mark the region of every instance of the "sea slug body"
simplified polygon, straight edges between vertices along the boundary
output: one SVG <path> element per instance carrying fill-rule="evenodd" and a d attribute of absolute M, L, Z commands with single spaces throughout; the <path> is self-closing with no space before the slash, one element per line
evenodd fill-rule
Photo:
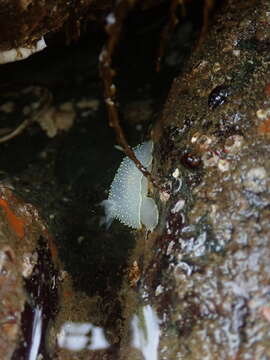
<path fill-rule="evenodd" d="M 126 157 L 125 157 L 116 173 L 115 177 L 111 185 L 108 198 L 101 203 L 104 207 L 107 227 L 108 225 L 109 227 L 113 219 L 117 219 L 124 224 L 135 229 L 140 229 L 144 225 L 147 230 L 153 231 L 158 222 L 158 209 L 153 199 L 147 196 L 148 190 L 148 183 L 146 177 L 137 168 L 133 161 Z M 133 149 L 136 156 L 139 159 L 143 166 L 150 170 L 151 168 L 152 159 L 153 141 L 147 141 L 137 146 Z"/>

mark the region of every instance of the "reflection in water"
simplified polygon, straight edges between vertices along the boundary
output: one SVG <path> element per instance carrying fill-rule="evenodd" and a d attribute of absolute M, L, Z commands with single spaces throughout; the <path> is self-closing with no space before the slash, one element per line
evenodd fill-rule
<path fill-rule="evenodd" d="M 158 360 L 158 350 L 160 331 L 159 324 L 159 320 L 156 314 L 149 304 L 142 308 L 142 312 L 140 316 L 134 315 L 132 319 L 131 325 L 132 329 L 132 346 L 140 350 L 144 356 L 145 360 Z"/>
<path fill-rule="evenodd" d="M 105 337 L 103 329 L 99 327 L 95 326 L 90 323 L 85 323 L 66 322 L 62 326 L 57 338 L 58 343 L 59 347 L 64 348 L 68 350 L 75 351 L 80 351 L 84 349 L 95 350 L 105 349 L 110 346 Z"/>

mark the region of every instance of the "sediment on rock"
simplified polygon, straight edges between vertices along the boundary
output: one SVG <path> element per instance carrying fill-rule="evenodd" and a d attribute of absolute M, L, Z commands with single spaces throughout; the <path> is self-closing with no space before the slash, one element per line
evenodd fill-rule
<path fill-rule="evenodd" d="M 270 1 L 230 1 L 222 10 L 204 43 L 193 55 L 186 67 L 184 75 L 175 79 L 163 115 L 154 131 L 155 145 L 153 175 L 162 179 L 168 190 L 165 197 L 161 191 L 156 191 L 156 199 L 159 203 L 160 215 L 159 227 L 146 240 L 141 236 L 131 261 L 140 263 L 140 280 L 130 296 L 134 299 L 137 295 L 140 309 L 150 303 L 159 318 L 160 343 L 156 349 L 159 359 L 265 359 L 269 357 L 270 300 L 269 296 L 270 270 L 269 262 L 270 250 L 270 141 L 270 79 L 269 55 L 270 33 Z M 128 350 L 123 346 L 123 359 Z M 144 263 L 140 260 L 143 253 Z"/>
<path fill-rule="evenodd" d="M 102 32 L 103 27 L 107 20 L 106 19 L 109 14 L 114 12 L 116 0 L 85 0 L 75 1 L 55 0 L 51 1 L 47 0 L 12 0 L 8 2 L 2 0 L 0 3 L 0 49 L 1 51 L 26 47 L 34 44 L 44 35 L 64 29 L 66 36 L 66 42 L 69 43 L 80 38 L 80 35 L 87 21 L 93 21 Z M 148 1 L 138 2 L 143 10 L 159 5 L 163 0 L 156 1 L 146 0 Z M 122 3 L 126 2 L 128 4 L 133 2 L 124 0 Z"/>

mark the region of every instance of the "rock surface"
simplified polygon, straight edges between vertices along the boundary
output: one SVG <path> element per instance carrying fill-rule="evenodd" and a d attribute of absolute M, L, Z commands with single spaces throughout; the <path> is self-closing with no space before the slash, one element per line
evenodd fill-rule
<path fill-rule="evenodd" d="M 270 102 L 269 67 L 269 1 L 229 1 L 220 15 L 205 42 L 192 56 L 181 76 L 175 80 L 163 115 L 152 132 L 155 144 L 153 174 L 163 184 L 163 190 L 148 189 L 159 205 L 160 223 L 152 234 L 132 232 L 115 221 L 109 231 L 99 225 L 103 213 L 98 204 L 104 199 L 121 153 L 114 149 L 115 135 L 108 127 L 97 70 L 98 54 L 103 43 L 97 43 L 93 60 L 93 44 L 86 39 L 84 45 L 48 50 L 25 61 L 1 66 L 1 83 L 10 85 L 12 91 L 3 91 L 1 98 L 2 133 L 6 134 L 30 118 L 24 132 L 1 145 L 1 171 L 20 195 L 35 207 L 12 197 L 2 188 L 0 208 L 0 255 L 2 294 L 7 306 L 0 309 L 5 331 L 0 334 L 0 353 L 9 358 L 16 347 L 15 360 L 26 357 L 22 341 L 30 339 L 34 316 L 25 298 L 31 293 L 35 309 L 52 304 L 46 308 L 45 330 L 38 351 L 41 357 L 65 359 L 153 360 L 160 359 L 269 359 L 270 281 L 269 260 L 270 164 L 269 160 Z M 153 17 L 151 12 L 132 26 L 139 34 L 127 38 L 115 60 L 119 68 L 119 98 L 126 121 L 125 126 L 131 145 L 139 143 L 159 108 L 173 73 L 167 64 L 173 62 L 174 71 L 180 72 L 183 55 L 177 44 L 164 62 L 164 73 L 155 74 L 152 56 L 156 53 L 155 35 L 161 32 L 161 23 L 153 32 L 149 31 Z M 47 228 L 37 215 L 36 207 L 55 236 L 62 263 L 58 277 L 50 257 L 55 252 L 47 246 L 49 237 L 44 232 Z M 43 88 L 52 97 L 41 113 L 43 102 L 39 95 Z M 59 297 L 54 280 L 65 281 Z M 23 243 L 20 239 L 24 221 L 28 223 Z M 22 91 L 11 86 L 14 81 L 21 83 Z M 182 34 L 190 28 L 183 25 L 179 40 L 182 45 Z M 59 300 L 60 306 L 56 317 L 55 305 Z M 23 283 L 25 279 L 30 280 L 28 289 Z M 15 233 L 8 221 L 7 214 L 15 228 Z M 150 40 L 142 45 L 139 38 Z M 42 296 L 36 295 L 35 290 L 42 290 Z M 140 52 L 143 48 L 144 56 L 136 57 Z M 16 312 L 17 317 L 9 317 Z"/>
<path fill-rule="evenodd" d="M 156 231 L 145 240 L 145 235 L 140 236 L 132 260 L 138 262 L 140 269 L 140 278 L 130 296 L 138 300 L 138 309 L 150 303 L 159 318 L 160 341 L 156 350 L 160 359 L 268 359 L 270 355 L 270 267 L 269 263 L 270 249 L 270 87 L 269 47 L 270 43 L 270 2 L 263 0 L 251 2 L 231 0 L 222 12 L 202 47 L 193 54 L 183 75 L 174 81 L 164 113 L 154 131 L 155 147 L 153 176 L 163 180 L 166 190 L 156 193 L 156 198 L 159 202 L 160 222 Z M 130 348 L 123 346 L 122 358 L 127 359 Z M 127 309 L 128 326 L 130 326 L 129 309 Z"/>
<path fill-rule="evenodd" d="M 112 5 L 112 1 L 102 0 L 104 1 L 87 0 L 70 2 L 66 1 L 16 0 L 8 1 L 0 0 L 0 49 L 5 50 L 31 44 L 49 32 L 59 30 L 65 23 L 68 27 L 71 39 L 79 33 L 81 18 L 89 14 L 89 16 L 96 19 L 99 13 L 105 13 L 111 9 Z"/>
<path fill-rule="evenodd" d="M 116 0 L 80 0 L 76 1 L 56 0 L 11 0 L 7 2 L 6 0 L 0 0 L 0 51 L 7 50 L 14 48 L 26 47 L 36 43 L 41 37 L 51 32 L 56 32 L 65 27 L 66 42 L 69 43 L 80 38 L 81 31 L 82 31 L 86 21 L 92 21 L 99 25 L 101 31 L 105 23 L 110 21 L 107 17 L 111 12 L 111 16 L 115 8 Z M 140 4 L 143 10 L 159 5 L 163 0 L 154 1 L 148 0 Z M 137 2 L 122 0 L 126 3 L 127 7 Z"/>
<path fill-rule="evenodd" d="M 34 206 L 24 202 L 16 197 L 8 184 L 1 184 L 0 193 L 0 298 L 1 305 L 0 310 L 0 358 L 4 360 L 12 359 L 21 360 L 35 355 L 35 344 L 39 346 L 39 341 L 43 342 L 47 330 L 48 322 L 52 320 L 56 313 L 58 293 L 58 282 L 56 267 L 52 259 L 52 253 L 56 256 L 52 241 Z M 47 350 L 41 345 L 40 354 L 48 356 Z M 41 314 L 38 320 L 37 313 Z"/>

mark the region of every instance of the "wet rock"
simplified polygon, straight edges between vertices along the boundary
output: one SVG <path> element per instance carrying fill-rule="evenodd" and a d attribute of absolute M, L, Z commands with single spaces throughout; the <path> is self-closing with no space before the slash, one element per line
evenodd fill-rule
<path fill-rule="evenodd" d="M 65 27 L 66 38 L 69 43 L 73 41 L 78 40 L 81 34 L 81 22 L 91 21 L 95 23 L 101 30 L 105 22 L 109 24 L 114 18 L 114 13 L 116 1 L 112 0 L 84 0 L 77 2 L 60 1 L 22 0 L 12 0 L 7 3 L 2 0 L 0 3 L 0 49 L 3 53 L 0 53 L 0 61 L 5 62 L 3 57 L 7 57 L 7 62 L 13 61 L 8 58 L 14 58 L 18 61 L 32 46 L 33 52 L 37 52 L 35 48 L 38 40 L 43 39 L 42 36 L 58 31 Z M 142 10 L 154 7 L 165 1 L 163 0 L 156 1 L 148 0 L 143 3 Z M 12 50 L 12 56 L 8 55 L 3 51 Z M 127 1 L 126 6 L 132 5 Z"/>
<path fill-rule="evenodd" d="M 44 346 L 48 322 L 55 316 L 57 308 L 58 280 L 55 262 L 56 258 L 51 257 L 53 252 L 56 257 L 52 241 L 48 234 L 47 230 L 34 207 L 17 198 L 7 184 L 1 184 L 0 209 L 0 300 L 1 304 L 0 311 L 0 358 L 4 360 L 13 359 L 24 359 L 28 357 L 35 357 L 39 354 L 46 355 L 47 351 Z"/>
<path fill-rule="evenodd" d="M 73 36 L 78 35 L 79 29 L 79 19 L 83 18 L 83 13 L 92 8 L 92 18 L 98 17 L 98 11 L 104 12 L 103 15 L 111 9 L 112 5 L 111 1 L 102 0 L 97 6 L 97 1 L 85 0 L 81 2 L 75 8 L 73 3 L 62 1 L 46 1 L 34 0 L 16 1 L 10 1 L 8 5 L 3 1 L 0 2 L 0 20 L 1 26 L 0 47 L 2 51 L 20 46 L 27 46 L 33 43 L 43 35 L 56 30 L 62 27 L 64 23 L 68 23 L 70 29 L 73 29 Z"/>
<path fill-rule="evenodd" d="M 157 313 L 160 330 L 159 344 L 155 349 L 160 359 L 268 359 L 270 350 L 269 343 L 270 224 L 270 192 L 269 128 L 267 124 L 270 101 L 268 92 L 269 60 L 265 45 L 270 40 L 270 2 L 262 0 L 251 3 L 243 1 L 229 1 L 201 49 L 194 53 L 186 69 L 186 73 L 174 81 L 162 119 L 155 129 L 154 176 L 163 179 L 164 185 L 179 177 L 182 185 L 174 192 L 170 186 L 165 202 L 157 189 L 155 198 L 159 201 L 160 219 L 159 228 L 145 239 L 144 234 L 138 237 L 138 245 L 132 256 L 132 262 L 144 257 L 140 267 L 140 280 L 130 296 L 137 299 L 137 310 L 144 304 L 151 304 Z M 127 312 L 127 329 L 131 327 L 130 308 Z M 219 84 L 225 84 L 230 88 L 221 88 Z"/>
<path fill-rule="evenodd" d="M 0 270 L 1 292 L 0 299 L 1 297 L 1 309 L 0 313 L 1 323 L 0 348 L 0 354 L 3 359 L 10 359 L 11 356 L 16 346 L 20 331 L 21 314 L 24 308 L 25 296 L 23 289 L 22 279 L 16 267 L 16 263 L 17 259 L 11 247 L 7 245 L 0 248 Z"/>

